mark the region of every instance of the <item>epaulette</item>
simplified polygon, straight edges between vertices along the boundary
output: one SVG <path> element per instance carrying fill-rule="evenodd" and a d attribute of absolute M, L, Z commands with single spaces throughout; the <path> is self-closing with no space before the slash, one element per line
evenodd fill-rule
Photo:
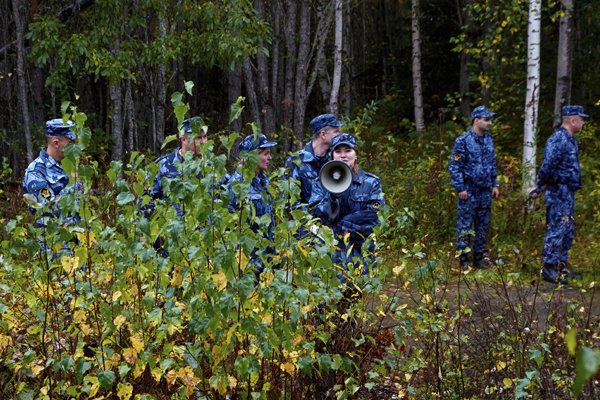
<path fill-rule="evenodd" d="M 374 174 L 369 172 L 365 172 L 365 175 L 368 176 L 378 179 L 380 178 L 378 176 Z"/>

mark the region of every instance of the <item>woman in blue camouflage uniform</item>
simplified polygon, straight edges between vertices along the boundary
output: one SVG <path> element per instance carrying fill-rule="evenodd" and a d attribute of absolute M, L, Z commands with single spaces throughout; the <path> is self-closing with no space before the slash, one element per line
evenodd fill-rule
<path fill-rule="evenodd" d="M 567 278 L 577 279 L 580 276 L 569 267 L 569 251 L 572 245 L 574 234 L 574 214 L 575 192 L 581 188 L 581 177 L 578 153 L 578 142 L 574 134 L 581 131 L 585 123 L 584 118 L 588 117 L 582 106 L 570 105 L 562 108 L 563 121 L 561 127 L 548 139 L 544 153 L 544 160 L 538 174 L 536 186 L 530 193 L 534 199 L 544 190 L 545 195 L 547 214 L 547 231 L 545 236 L 542 256 L 543 266 L 540 274 L 544 280 L 554 283 L 568 283 Z"/>
<path fill-rule="evenodd" d="M 359 168 L 357 160 L 359 154 L 355 137 L 348 133 L 343 133 L 333 138 L 331 152 L 332 159 L 344 162 L 352 170 L 352 181 L 349 188 L 338 195 L 328 192 L 318 180 L 314 186 L 310 201 L 313 215 L 321 219 L 323 223 L 331 228 L 338 240 L 338 245 L 332 259 L 333 263 L 340 267 L 339 278 L 344 282 L 348 273 L 347 268 L 349 263 L 355 268 L 362 268 L 362 275 L 368 274 L 369 270 L 373 263 L 373 257 L 363 255 L 363 246 L 373 231 L 373 228 L 379 224 L 378 210 L 384 203 L 384 199 L 381 184 L 378 177 Z M 373 242 L 369 241 L 366 246 L 369 253 L 373 252 L 375 247 Z"/>
<path fill-rule="evenodd" d="M 473 252 L 473 265 L 477 268 L 485 267 L 484 258 L 491 215 L 492 199 L 499 197 L 495 152 L 493 139 L 489 132 L 492 124 L 492 119 L 496 114 L 488 110 L 486 106 L 478 106 L 471 112 L 472 128 L 457 138 L 455 142 L 449 163 L 449 170 L 451 178 L 451 183 L 458 195 L 457 216 L 457 237 L 456 248 L 460 256 L 460 268 L 468 268 L 470 252 Z"/>
<path fill-rule="evenodd" d="M 274 235 L 273 231 L 275 224 L 272 196 L 268 188 L 270 181 L 267 175 L 268 168 L 272 159 L 271 150 L 277 143 L 269 140 L 264 134 L 246 136 L 238 146 L 240 153 L 248 153 L 254 151 L 258 151 L 258 163 L 255 174 L 250 183 L 248 197 L 252 204 L 253 210 L 253 219 L 257 220 L 265 215 L 269 216 L 270 222 L 264 235 L 269 241 L 274 242 Z M 241 202 L 237 198 L 233 186 L 235 182 L 243 182 L 244 180 L 240 166 L 235 172 L 226 176 L 222 183 L 226 188 L 229 193 L 230 201 L 227 207 L 230 211 L 240 210 Z M 260 256 L 264 254 L 267 261 L 271 258 L 267 255 L 274 253 L 274 247 L 268 247 L 264 250 L 256 248 L 252 250 L 250 262 L 257 276 L 264 270 L 264 263 Z M 250 221 L 250 228 L 257 234 L 261 229 L 258 223 Z"/>

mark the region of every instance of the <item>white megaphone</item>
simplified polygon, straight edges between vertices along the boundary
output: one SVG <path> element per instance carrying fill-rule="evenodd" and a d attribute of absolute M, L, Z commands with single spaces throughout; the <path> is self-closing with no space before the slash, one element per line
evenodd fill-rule
<path fill-rule="evenodd" d="M 333 194 L 339 194 L 344 192 L 351 186 L 352 180 L 352 170 L 344 162 L 337 160 L 333 160 L 326 163 L 321 169 L 319 175 L 319 179 L 324 189 Z"/>

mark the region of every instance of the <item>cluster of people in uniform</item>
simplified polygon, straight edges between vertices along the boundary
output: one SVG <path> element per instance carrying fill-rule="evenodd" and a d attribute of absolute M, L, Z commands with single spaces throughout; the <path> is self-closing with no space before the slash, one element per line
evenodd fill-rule
<path fill-rule="evenodd" d="M 377 212 L 384 202 L 382 188 L 378 177 L 362 170 L 358 165 L 358 145 L 354 135 L 340 132 L 343 123 L 333 114 L 324 114 L 316 117 L 309 123 L 314 135 L 303 149 L 289 156 L 286 162 L 286 178 L 299 186 L 300 197 L 292 207 L 301 209 L 319 218 L 323 224 L 330 227 L 338 240 L 338 247 L 331 253 L 333 263 L 343 271 L 350 263 L 357 268 L 362 268 L 365 275 L 373 262 L 371 258 L 362 254 L 362 246 L 379 222 Z M 48 145 L 25 171 L 23 182 L 23 193 L 33 196 L 41 205 L 54 204 L 58 197 L 65 193 L 69 180 L 61 165 L 64 155 L 64 147 L 75 140 L 73 122 L 55 119 L 46 122 L 46 134 Z M 171 201 L 179 217 L 185 212 L 179 203 L 165 194 L 164 185 L 182 178 L 181 169 L 190 153 L 192 157 L 201 156 L 201 146 L 207 142 L 207 127 L 201 125 L 201 119 L 194 117 L 183 121 L 179 148 L 155 160 L 159 168 L 149 194 L 153 201 L 142 210 L 147 218 L 154 212 L 154 200 Z M 247 135 L 238 145 L 240 154 L 256 152 L 258 156 L 258 164 L 248 187 L 248 199 L 252 204 L 254 216 L 259 219 L 267 214 L 271 221 L 266 231 L 261 232 L 257 222 L 248 221 L 252 230 L 263 235 L 270 241 L 274 241 L 275 216 L 268 172 L 272 160 L 271 149 L 278 144 L 268 139 L 263 133 Z M 344 162 L 352 174 L 352 182 L 343 193 L 332 193 L 325 189 L 318 178 L 321 168 L 332 159 Z M 223 178 L 219 186 L 222 191 L 228 193 L 229 203 L 226 207 L 233 212 L 240 207 L 241 199 L 237 199 L 234 189 L 235 182 L 244 182 L 241 162 L 237 169 Z M 263 270 L 275 248 L 254 249 L 249 262 L 258 276 Z M 160 245 L 154 245 L 162 256 L 168 255 Z M 307 229 L 301 228 L 297 236 L 307 235 Z M 54 205 L 54 216 L 60 216 L 60 210 Z M 340 280 L 345 281 L 345 273 L 339 272 Z M 372 251 L 375 243 L 370 243 L 367 247 Z"/>
<path fill-rule="evenodd" d="M 584 118 L 589 118 L 581 105 L 567 105 L 562 108 L 562 124 L 548 139 L 544 153 L 544 158 L 537 177 L 536 186 L 529 194 L 531 198 L 537 198 L 543 191 L 545 196 L 547 228 L 543 246 L 541 276 L 544 280 L 555 284 L 560 283 L 567 284 L 569 278 L 577 279 L 581 276 L 569 265 L 569 252 L 573 242 L 575 192 L 582 187 L 576 134 L 581 131 L 585 123 Z M 456 139 L 449 163 L 451 183 L 458 195 L 456 248 L 461 268 L 483 268 L 487 265 L 484 257 L 490 221 L 492 199 L 500 196 L 496 165 L 496 158 L 493 139 L 490 133 L 493 118 L 496 114 L 488 110 L 486 106 L 478 106 L 471 112 L 472 128 Z"/>
<path fill-rule="evenodd" d="M 322 114 L 311 120 L 310 125 L 313 135 L 303 149 L 286 159 L 286 177 L 300 186 L 300 198 L 292 207 L 299 208 L 319 218 L 324 225 L 330 227 L 338 240 L 338 246 L 332 254 L 332 263 L 344 267 L 350 264 L 361 267 L 366 275 L 373 261 L 362 253 L 363 245 L 379 222 L 378 210 L 384 203 L 383 191 L 378 177 L 361 169 L 358 164 L 359 150 L 355 135 L 340 132 L 343 124 L 334 114 Z M 472 127 L 455 140 L 449 163 L 451 184 L 457 193 L 457 227 L 456 248 L 461 268 L 484 268 L 486 264 L 485 254 L 490 221 L 492 200 L 500 195 L 497 173 L 494 143 L 490 131 L 495 114 L 485 106 L 477 106 L 471 113 Z M 576 134 L 582 130 L 587 115 L 581 106 L 570 105 L 562 107 L 562 125 L 548 140 L 535 186 L 529 195 L 533 198 L 545 193 L 547 216 L 547 229 L 543 247 L 541 277 L 548 282 L 567 284 L 569 278 L 576 279 L 580 276 L 569 264 L 569 251 L 573 242 L 575 193 L 581 186 L 581 178 Z M 65 192 L 69 179 L 61 166 L 65 145 L 75 141 L 74 122 L 54 119 L 46 123 L 47 146 L 24 172 L 23 191 L 42 205 L 55 204 L 55 199 Z M 238 145 L 240 153 L 258 152 L 258 165 L 249 186 L 249 197 L 257 217 L 268 215 L 271 221 L 265 235 L 272 242 L 275 219 L 268 172 L 272 159 L 271 149 L 278 144 L 262 134 L 246 136 Z M 165 180 L 181 179 L 181 167 L 188 153 L 199 157 L 201 145 L 207 142 L 207 126 L 201 126 L 199 117 L 184 120 L 179 147 L 172 152 L 157 159 L 159 170 L 150 192 L 151 198 L 167 200 L 163 188 Z M 340 194 L 328 190 L 319 179 L 321 169 L 329 160 L 339 160 L 347 165 L 352 174 L 350 186 Z M 231 186 L 244 180 L 239 168 L 222 179 L 221 185 L 230 195 L 229 210 L 237 210 L 240 202 Z M 250 261 L 258 274 L 264 269 L 264 256 L 274 249 L 255 249 Z M 177 203 L 173 202 L 179 216 L 184 212 Z M 52 215 L 60 217 L 60 210 L 55 206 Z M 366 247 L 371 251 L 374 245 L 371 241 Z M 254 223 L 251 228 L 258 232 L 259 227 Z M 345 281 L 344 274 L 340 272 L 340 280 Z M 308 234 L 303 228 L 298 235 Z"/>

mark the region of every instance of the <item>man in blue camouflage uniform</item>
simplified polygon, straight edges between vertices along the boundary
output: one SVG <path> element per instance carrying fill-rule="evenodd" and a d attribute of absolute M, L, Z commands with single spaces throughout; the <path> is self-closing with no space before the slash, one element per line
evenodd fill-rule
<path fill-rule="evenodd" d="M 366 275 L 373 263 L 373 257 L 363 255 L 362 249 L 365 242 L 379 223 L 378 210 L 384 203 L 384 199 L 380 180 L 376 175 L 363 171 L 358 165 L 358 150 L 355 136 L 348 133 L 343 133 L 333 138 L 331 159 L 344 162 L 352 170 L 352 182 L 347 190 L 338 194 L 328 192 L 318 180 L 314 186 L 310 202 L 313 207 L 311 211 L 317 217 L 326 225 L 330 227 L 338 240 L 338 246 L 332 258 L 333 263 L 343 269 L 338 275 L 341 281 L 345 282 L 346 269 L 349 263 L 356 267 L 362 266 L 362 274 Z M 373 252 L 375 247 L 374 243 L 370 241 L 367 246 L 369 252 Z"/>
<path fill-rule="evenodd" d="M 313 132 L 313 137 L 298 154 L 289 156 L 285 163 L 286 171 L 286 177 L 300 182 L 300 199 L 294 206 L 301 204 L 305 205 L 309 202 L 313 187 L 318 179 L 319 173 L 322 167 L 329 159 L 329 149 L 333 139 L 340 131 L 340 127 L 345 124 L 340 121 L 332 114 L 322 114 L 311 120 L 309 124 Z"/>
<path fill-rule="evenodd" d="M 75 141 L 76 137 L 73 131 L 75 126 L 73 120 L 53 119 L 46 122 L 45 131 L 47 142 L 47 147 L 41 150 L 38 157 L 25 169 L 22 185 L 24 194 L 28 202 L 35 202 L 48 207 L 42 216 L 36 222 L 37 227 L 46 226 L 46 217 L 60 217 L 63 222 L 72 223 L 76 222 L 76 217 L 61 215 L 61 211 L 56 204 L 59 196 L 64 194 L 70 178 L 63 169 L 61 163 L 64 158 L 64 149 L 66 145 Z"/>
<path fill-rule="evenodd" d="M 581 131 L 585 123 L 584 118 L 588 117 L 582 106 L 570 105 L 562 107 L 562 125 L 547 141 L 544 153 L 544 159 L 539 171 L 535 188 L 531 192 L 531 197 L 536 198 L 543 190 L 545 194 L 546 207 L 547 231 L 545 237 L 542 258 L 543 264 L 541 275 L 544 280 L 554 283 L 568 283 L 567 277 L 578 278 L 579 274 L 571 270 L 568 265 L 569 253 L 573 240 L 574 230 L 574 214 L 575 192 L 581 188 L 581 178 L 578 151 L 578 142 L 574 134 Z"/>
<path fill-rule="evenodd" d="M 274 235 L 273 230 L 275 226 L 275 222 L 272 197 L 268 189 L 270 181 L 267 175 L 268 168 L 272 159 L 271 150 L 278 143 L 268 140 L 264 134 L 246 136 L 241 142 L 238 147 L 241 154 L 254 151 L 258 151 L 258 165 L 253 178 L 250 183 L 248 197 L 252 204 L 253 212 L 253 220 L 258 220 L 265 215 L 269 215 L 270 221 L 267 231 L 263 233 L 265 238 L 272 242 L 274 241 Z M 233 187 L 234 182 L 243 182 L 244 180 L 239 166 L 233 174 L 228 174 L 224 179 L 222 183 L 226 188 L 230 196 L 230 201 L 227 207 L 230 211 L 239 210 L 241 206 L 240 202 L 235 193 Z M 263 250 L 256 248 L 252 250 L 250 262 L 257 277 L 264 269 L 264 264 L 261 255 L 266 255 L 266 260 L 270 259 L 269 255 L 274 253 L 274 247 L 269 247 Z M 258 223 L 250 221 L 250 227 L 255 233 L 259 233 L 260 229 Z"/>
<path fill-rule="evenodd" d="M 166 180 L 178 179 L 182 177 L 181 166 L 187 153 L 191 153 L 195 157 L 201 156 L 201 146 L 207 142 L 207 127 L 202 125 L 202 120 L 198 117 L 193 117 L 183 121 L 182 126 L 183 133 L 180 138 L 181 146 L 172 152 L 158 158 L 155 162 L 159 164 L 159 171 L 155 178 L 150 194 L 153 199 L 158 199 L 165 200 L 166 198 L 163 188 L 164 182 Z M 183 216 L 183 211 L 179 204 L 174 203 L 178 216 Z"/>
<path fill-rule="evenodd" d="M 481 268 L 485 267 L 484 259 L 490 220 L 492 198 L 497 198 L 499 194 L 496 165 L 496 159 L 493 139 L 489 132 L 492 124 L 492 119 L 496 114 L 488 110 L 486 106 L 478 106 L 471 112 L 472 128 L 457 138 L 455 142 L 449 163 L 449 169 L 452 185 L 458 194 L 457 219 L 457 239 L 456 248 L 459 254 L 461 268 L 467 268 L 469 264 L 469 255 L 472 249 L 474 267 Z"/>

